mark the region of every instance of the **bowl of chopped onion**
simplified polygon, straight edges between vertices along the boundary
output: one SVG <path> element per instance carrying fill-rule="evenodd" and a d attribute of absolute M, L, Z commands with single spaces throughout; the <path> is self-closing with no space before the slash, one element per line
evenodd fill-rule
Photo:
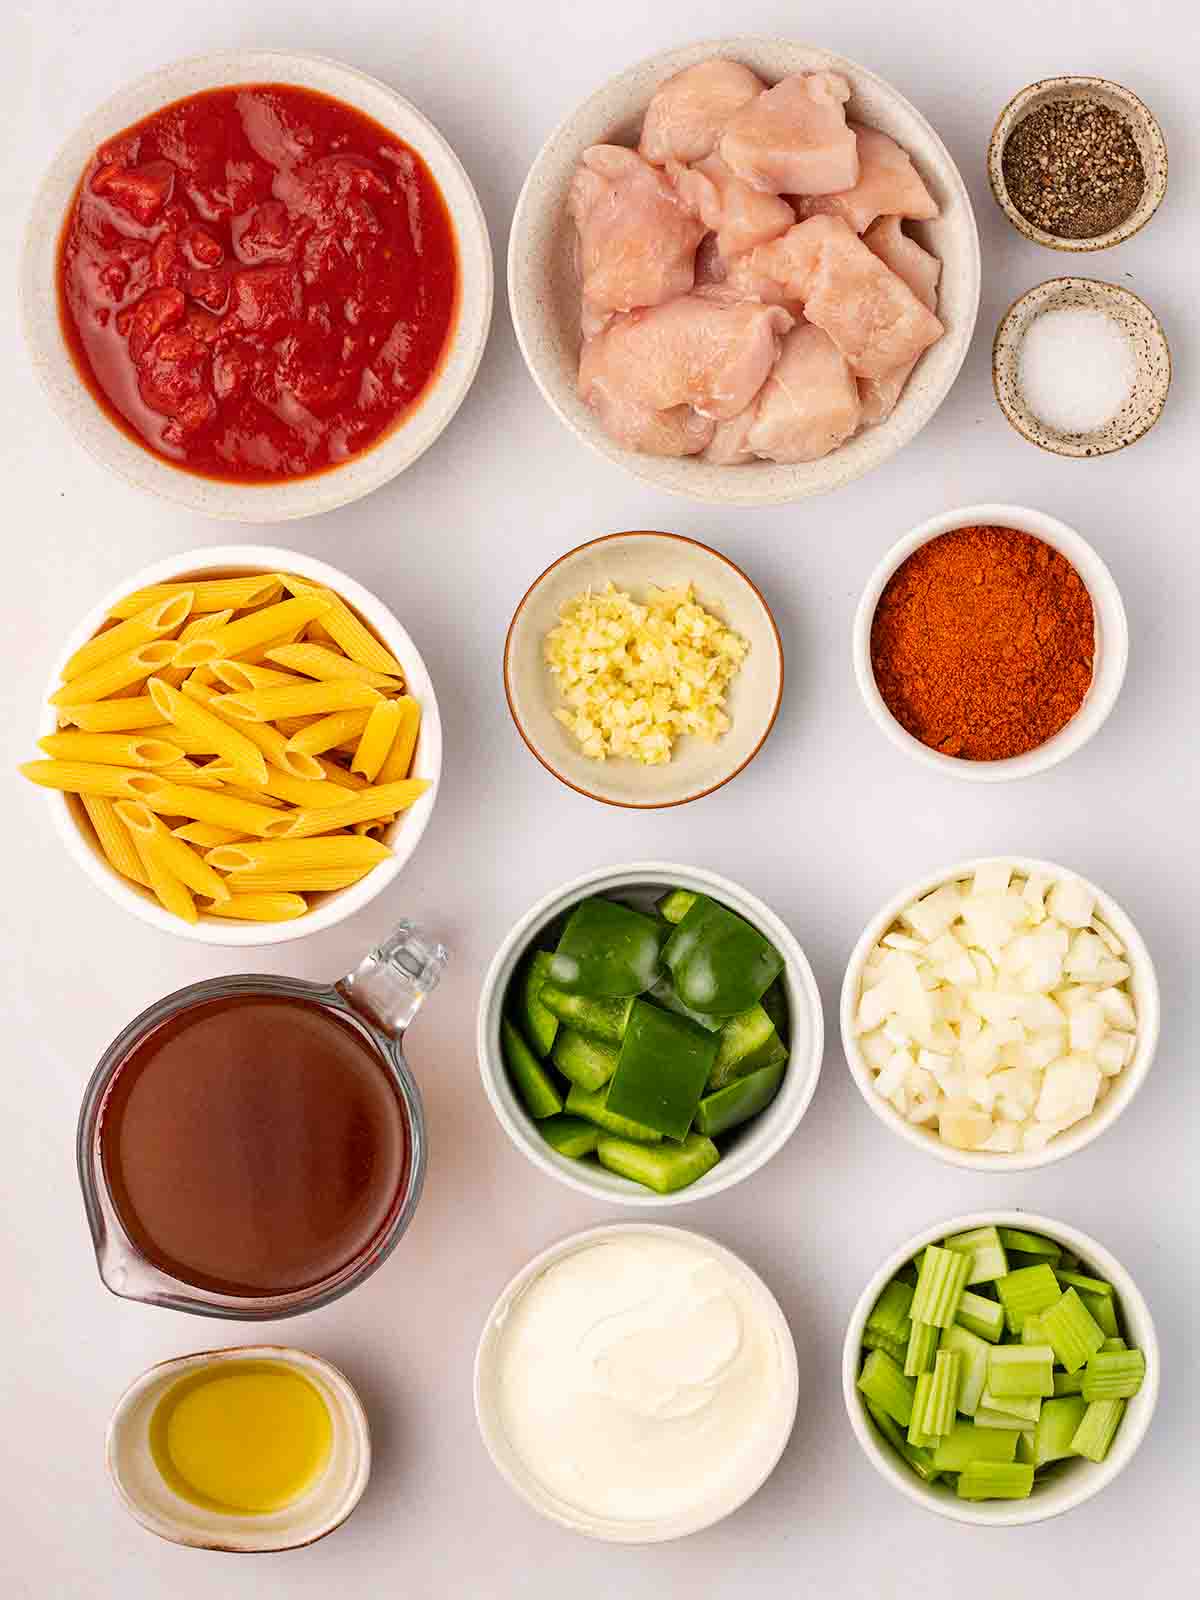
<path fill-rule="evenodd" d="M 1154 1058 L 1159 1032 L 1159 998 L 1154 966 L 1136 927 L 1120 906 L 1096 886 L 1054 863 L 1015 857 L 970 860 L 930 875 L 892 898 L 865 928 L 848 962 L 841 994 L 841 1031 L 846 1061 L 865 1102 L 887 1127 L 910 1144 L 955 1166 L 986 1171 L 1019 1170 L 1049 1165 L 1083 1148 L 1114 1124 L 1143 1083 Z"/>

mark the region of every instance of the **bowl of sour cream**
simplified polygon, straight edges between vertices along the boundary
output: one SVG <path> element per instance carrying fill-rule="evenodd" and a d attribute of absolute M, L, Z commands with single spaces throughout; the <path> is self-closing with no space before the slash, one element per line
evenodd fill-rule
<path fill-rule="evenodd" d="M 798 1377 L 795 1344 L 780 1305 L 762 1280 L 732 1252 L 701 1234 L 661 1225 L 613 1224 L 576 1233 L 536 1256 L 504 1289 L 486 1321 L 475 1361 L 475 1411 L 484 1443 L 499 1473 L 534 1510 L 573 1531 L 609 1542 L 650 1543 L 680 1538 L 717 1522 L 744 1504 L 768 1478 L 787 1445 L 797 1411 Z"/>

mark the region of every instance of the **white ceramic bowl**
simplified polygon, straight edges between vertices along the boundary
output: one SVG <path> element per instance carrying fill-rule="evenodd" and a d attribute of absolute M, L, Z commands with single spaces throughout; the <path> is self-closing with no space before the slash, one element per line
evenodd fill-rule
<path fill-rule="evenodd" d="M 596 1200 L 642 1208 L 663 1208 L 709 1197 L 739 1183 L 765 1164 L 788 1140 L 807 1109 L 817 1084 L 823 1052 L 823 1018 L 819 993 L 807 958 L 786 925 L 762 902 L 736 883 L 705 870 L 650 860 L 597 869 L 571 880 L 541 899 L 518 920 L 493 957 L 482 986 L 477 1021 L 477 1052 L 484 1088 L 502 1127 L 522 1154 L 538 1169 Z M 500 1023 L 506 991 L 518 964 L 541 928 L 587 895 L 652 890 L 656 896 L 675 886 L 710 895 L 753 924 L 784 956 L 783 982 L 789 1007 L 790 1060 L 776 1098 L 758 1116 L 722 1138 L 723 1150 L 720 1162 L 696 1182 L 676 1193 L 661 1195 L 616 1174 L 557 1153 L 544 1140 L 511 1083 L 503 1061 L 500 1040 Z"/>
<path fill-rule="evenodd" d="M 969 347 L 979 304 L 980 250 L 975 218 L 964 182 L 945 145 L 919 112 L 895 89 L 866 68 L 836 54 L 785 39 L 737 36 L 687 46 L 645 60 L 605 84 L 551 133 L 529 172 L 514 213 L 508 260 L 509 296 L 517 338 L 531 374 L 553 411 L 574 434 L 605 457 L 661 489 L 714 503 L 756 505 L 793 501 L 841 487 L 881 464 L 918 434 L 948 393 Z M 895 138 L 911 156 L 942 211 L 938 220 L 908 225 L 914 237 L 943 261 L 937 313 L 947 328 L 944 338 L 923 356 L 892 415 L 819 461 L 796 466 L 760 462 L 733 467 L 653 457 L 626 450 L 610 439 L 576 393 L 580 340 L 579 287 L 574 258 L 574 230 L 566 208 L 571 177 L 584 150 L 601 141 L 635 146 L 646 107 L 659 85 L 682 69 L 715 56 L 735 57 L 772 83 L 794 72 L 831 69 L 844 74 L 851 84 L 851 114 Z"/>
<path fill-rule="evenodd" d="M 428 780 L 431 787 L 381 835 L 394 854 L 347 888 L 314 897 L 311 911 L 294 921 L 275 923 L 242 923 L 202 915 L 194 925 L 166 911 L 148 891 L 122 877 L 109 865 L 74 796 L 44 790 L 54 824 L 69 853 L 90 879 L 123 908 L 161 931 L 210 945 L 261 946 L 288 942 L 328 928 L 354 914 L 392 883 L 419 843 L 435 804 L 442 759 L 442 733 L 431 677 L 407 632 L 390 610 L 356 581 L 324 563 L 294 551 L 268 546 L 213 546 L 162 559 L 133 574 L 109 592 L 73 630 L 57 656 L 38 717 L 38 737 L 57 731 L 56 709 L 45 702 L 60 684 L 63 664 L 101 627 L 112 605 L 125 596 L 151 584 L 242 573 L 286 571 L 330 587 L 359 614 L 403 666 L 408 690 L 421 704 L 422 722 L 411 775 Z"/>
<path fill-rule="evenodd" d="M 1015 505 L 984 503 L 942 512 L 918 526 L 894 544 L 874 570 L 858 604 L 852 631 L 853 665 L 859 689 L 871 718 L 898 749 L 944 775 L 976 782 L 1000 782 L 1028 777 L 1053 767 L 1082 747 L 1097 733 L 1113 709 L 1124 680 L 1129 650 L 1128 626 L 1121 596 L 1113 577 L 1098 553 L 1079 533 L 1046 513 Z M 887 583 L 904 561 L 921 545 L 951 530 L 976 525 L 1006 526 L 1036 537 L 1062 553 L 1075 568 L 1092 599 L 1095 630 L 1093 677 L 1079 710 L 1057 734 L 1023 755 L 991 762 L 948 757 L 919 742 L 893 717 L 877 687 L 871 660 L 871 630 L 876 607 Z"/>
<path fill-rule="evenodd" d="M 534 581 L 518 606 L 507 634 L 504 656 L 504 681 L 510 712 L 523 741 L 540 763 L 565 785 L 604 804 L 643 809 L 680 805 L 711 793 L 741 772 L 761 749 L 774 724 L 783 694 L 784 660 L 778 628 L 762 594 L 742 570 L 718 552 L 682 535 L 645 531 L 609 535 L 587 542 L 559 558 Z M 600 589 L 608 581 L 642 601 L 649 586 L 672 587 L 690 581 L 698 600 L 751 644 L 748 655 L 729 687 L 727 709 L 733 725 L 715 744 L 691 737 L 680 740 L 670 763 L 644 767 L 625 758 L 597 762 L 586 757 L 553 712 L 564 703 L 543 656 L 544 637 L 559 619 L 560 606 L 587 589 Z"/>
<path fill-rule="evenodd" d="M 1086 1117 L 1052 1139 L 1041 1150 L 1009 1153 L 966 1151 L 948 1145 L 936 1134 L 909 1122 L 875 1089 L 874 1076 L 859 1046 L 854 1024 L 864 967 L 871 952 L 905 907 L 945 883 L 964 880 L 988 860 L 995 860 L 1025 874 L 1035 873 L 1054 879 L 1081 875 L 1057 864 L 1029 858 L 1003 856 L 965 861 L 932 873 L 893 896 L 865 928 L 851 954 L 842 984 L 840 1014 L 843 1051 L 853 1078 L 866 1103 L 883 1124 L 915 1148 L 955 1166 L 979 1171 L 1008 1172 L 1047 1166 L 1083 1149 L 1117 1121 L 1146 1079 L 1157 1048 L 1160 1022 L 1159 993 L 1154 965 L 1139 932 L 1124 910 L 1098 886 L 1081 879 L 1094 895 L 1100 915 L 1125 946 L 1132 977 L 1128 980 L 1137 1015 L 1137 1039 L 1134 1057 L 1114 1079 L 1103 1101 Z"/>
<path fill-rule="evenodd" d="M 889 1483 L 916 1504 L 955 1521 L 992 1527 L 1029 1524 L 1063 1514 L 1093 1497 L 1114 1480 L 1133 1457 L 1149 1427 L 1158 1397 L 1160 1373 L 1159 1352 L 1154 1323 L 1147 1303 L 1123 1265 L 1089 1235 L 1060 1221 L 1021 1210 L 964 1214 L 926 1228 L 897 1248 L 873 1275 L 854 1308 L 846 1333 L 842 1367 L 843 1395 L 852 1428 L 871 1464 Z M 1145 1353 L 1146 1373 L 1139 1393 L 1129 1400 L 1107 1457 L 1098 1464 L 1083 1458 L 1069 1459 L 1036 1486 L 1026 1501 L 963 1501 L 944 1483 L 924 1484 L 875 1429 L 856 1386 L 861 1360 L 861 1343 L 866 1320 L 886 1282 L 922 1248 L 949 1235 L 986 1225 L 1010 1226 L 1044 1234 L 1078 1255 L 1086 1268 L 1113 1284 L 1129 1342 Z"/>
<path fill-rule="evenodd" d="M 474 1371 L 475 1412 L 482 1439 L 495 1467 L 512 1489 L 538 1513 L 577 1533 L 614 1543 L 651 1544 L 684 1537 L 722 1520 L 750 1499 L 768 1478 L 781 1457 L 794 1427 L 799 1389 L 795 1344 L 785 1316 L 770 1289 L 736 1254 L 705 1235 L 659 1224 L 622 1223 L 605 1225 L 574 1234 L 538 1254 L 509 1282 L 488 1314 L 477 1350 Z M 726 1495 L 673 1518 L 633 1523 L 587 1517 L 583 1512 L 574 1513 L 537 1480 L 514 1451 L 506 1435 L 499 1411 L 495 1367 L 502 1331 L 513 1304 L 537 1278 L 563 1258 L 602 1241 L 631 1234 L 665 1236 L 704 1250 L 747 1284 L 772 1329 L 783 1370 L 784 1394 L 779 1408 L 746 1463 L 740 1479 Z"/>
<path fill-rule="evenodd" d="M 269 1344 L 194 1353 L 152 1366 L 125 1391 L 113 1414 L 106 1436 L 107 1473 L 125 1509 L 147 1530 L 171 1542 L 200 1549 L 247 1553 L 288 1550 L 311 1544 L 339 1528 L 355 1509 L 366 1487 L 371 1470 L 371 1445 L 367 1417 L 357 1393 L 343 1374 L 329 1362 L 301 1350 Z M 290 1366 L 315 1385 L 329 1409 L 333 1432 L 330 1461 L 318 1481 L 298 1500 L 274 1513 L 251 1516 L 221 1513 L 191 1503 L 171 1490 L 155 1466 L 149 1443 L 149 1424 L 159 1400 L 175 1382 L 202 1368 L 249 1360 Z"/>
<path fill-rule="evenodd" d="M 25 334 L 35 368 L 59 417 L 97 459 L 133 486 L 213 517 L 249 523 L 277 522 L 327 511 L 367 494 L 412 464 L 446 427 L 465 396 L 481 360 L 490 324 L 493 292 L 492 256 L 485 218 L 471 182 L 451 147 L 419 110 L 390 87 L 349 66 L 320 56 L 286 51 L 226 51 L 172 63 L 126 87 L 89 116 L 58 154 L 35 196 L 20 272 L 20 291 Z M 404 140 L 422 157 L 440 190 L 452 221 L 459 259 L 460 297 L 456 321 L 441 367 L 413 413 L 371 448 L 337 468 L 313 476 L 274 484 L 249 484 L 204 478 L 178 468 L 125 434 L 108 419 L 81 380 L 60 331 L 56 287 L 59 234 L 80 177 L 94 151 L 105 140 L 170 103 L 209 89 L 241 83 L 281 83 L 320 92 L 349 104 Z"/>

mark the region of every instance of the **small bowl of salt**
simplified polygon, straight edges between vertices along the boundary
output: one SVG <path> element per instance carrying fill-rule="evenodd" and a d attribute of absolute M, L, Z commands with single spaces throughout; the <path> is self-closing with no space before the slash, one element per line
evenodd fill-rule
<path fill-rule="evenodd" d="M 1068 457 L 1093 457 L 1113 453 L 1140 439 L 1157 421 L 1165 405 L 1171 379 L 1171 357 L 1165 334 L 1156 316 L 1139 297 L 1119 285 L 1078 277 L 1063 277 L 1045 281 L 1016 300 L 999 324 L 993 347 L 993 379 L 997 399 L 1008 421 L 1024 438 L 1046 450 Z"/>

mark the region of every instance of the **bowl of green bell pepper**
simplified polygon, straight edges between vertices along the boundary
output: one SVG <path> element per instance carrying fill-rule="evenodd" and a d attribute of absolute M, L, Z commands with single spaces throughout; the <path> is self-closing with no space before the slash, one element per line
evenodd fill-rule
<path fill-rule="evenodd" d="M 610 1202 L 646 1207 L 672 1205 L 721 1192 L 756 1171 L 788 1140 L 812 1100 L 824 1048 L 822 1009 L 811 967 L 793 935 L 769 907 L 734 882 L 704 870 L 657 861 L 597 869 L 560 887 L 525 912 L 498 949 L 482 986 L 477 1035 L 480 1070 L 489 1101 L 510 1139 L 535 1166 L 573 1188 Z"/>

